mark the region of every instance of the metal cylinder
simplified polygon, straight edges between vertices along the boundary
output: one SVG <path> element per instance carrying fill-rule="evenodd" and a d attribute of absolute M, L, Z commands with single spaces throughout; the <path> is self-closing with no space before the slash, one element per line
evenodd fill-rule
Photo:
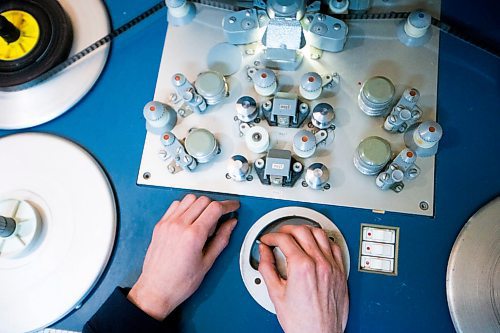
<path fill-rule="evenodd" d="M 391 158 L 391 150 L 390 143 L 386 140 L 380 137 L 372 136 L 361 141 L 356 150 L 353 161 L 356 168 L 362 173 L 366 175 L 375 175 L 379 173 L 389 161 Z"/>
<path fill-rule="evenodd" d="M 304 16 L 306 7 L 306 1 L 302 0 L 267 0 L 267 11 L 270 18 L 281 17 L 290 17 L 299 20 Z"/>
<path fill-rule="evenodd" d="M 310 157 L 315 154 L 316 148 L 316 139 L 315 135 L 311 132 L 306 130 L 300 130 L 295 134 L 293 141 L 293 149 L 296 155 L 302 158 L 306 158 Z"/>
<path fill-rule="evenodd" d="M 358 105 L 364 113 L 370 116 L 385 116 L 389 111 L 395 95 L 395 88 L 392 82 L 388 78 L 380 76 L 376 76 L 367 80 L 363 85 L 358 96 Z"/>
<path fill-rule="evenodd" d="M 243 96 L 238 99 L 236 106 L 236 110 L 238 119 L 244 122 L 250 122 L 256 119 L 259 113 L 258 111 L 256 102 L 254 98 L 250 96 Z"/>
<path fill-rule="evenodd" d="M 308 100 L 314 100 L 318 98 L 321 94 L 322 90 L 322 78 L 318 73 L 314 72 L 309 72 L 304 74 L 301 78 L 299 88 L 299 92 L 302 97 Z"/>
<path fill-rule="evenodd" d="M 214 135 L 209 131 L 205 129 L 192 129 L 187 136 L 185 140 L 185 146 L 187 153 L 196 159 L 200 163 L 207 163 L 213 159 L 220 151 L 218 143 Z"/>
<path fill-rule="evenodd" d="M 331 12 L 335 14 L 342 14 L 347 12 L 349 5 L 349 1 L 347 0 L 329 0 L 328 2 L 328 6 Z"/>
<path fill-rule="evenodd" d="M 277 83 L 276 74 L 272 70 L 264 68 L 258 70 L 253 74 L 252 79 L 254 84 L 254 88 L 257 93 L 262 96 L 269 96 L 275 93 L 277 89 Z"/>
<path fill-rule="evenodd" d="M 10 236 L 15 232 L 16 228 L 16 222 L 13 218 L 3 217 L 5 216 L 0 216 L 0 238 L 6 238 Z"/>
<path fill-rule="evenodd" d="M 213 71 L 208 71 L 199 74 L 196 80 L 194 85 L 197 92 L 199 94 L 205 99 L 208 105 L 213 105 L 217 104 L 222 101 L 223 98 L 227 96 L 228 92 L 228 86 L 224 77 L 224 76 L 217 72 Z"/>
<path fill-rule="evenodd" d="M 431 16 L 427 13 L 423 11 L 419 10 L 417 11 L 411 12 L 407 19 L 404 26 L 404 30 L 406 34 L 410 37 L 415 38 L 419 38 L 424 36 L 431 25 Z"/>
<path fill-rule="evenodd" d="M 405 133 L 404 139 L 406 146 L 415 151 L 416 155 L 420 157 L 427 157 L 435 155 L 437 153 L 439 142 L 442 137 L 443 133 L 442 127 L 438 123 L 434 121 L 426 121 L 419 124 L 415 124 L 412 128 Z"/>
<path fill-rule="evenodd" d="M 248 159 L 241 155 L 235 155 L 230 158 L 227 167 L 228 174 L 230 178 L 236 181 L 245 181 L 250 173 L 251 169 Z"/>
<path fill-rule="evenodd" d="M 160 102 L 156 101 L 152 101 L 147 103 L 144 107 L 143 111 L 143 115 L 146 121 L 146 129 L 150 132 L 157 134 L 161 134 L 165 132 L 171 131 L 177 123 L 177 113 L 169 106 Z"/>
<path fill-rule="evenodd" d="M 18 40 L 21 34 L 19 29 L 12 23 L 6 18 L 4 16 L 0 15 L 0 36 L 4 39 L 7 44 L 9 44 Z"/>
<path fill-rule="evenodd" d="M 186 83 L 186 78 L 183 74 L 179 73 L 177 73 L 173 75 L 171 79 L 172 83 L 175 87 L 179 87 Z"/>
<path fill-rule="evenodd" d="M 320 163 L 314 163 L 307 168 L 305 176 L 305 180 L 309 187 L 316 190 L 322 189 L 327 183 L 329 179 L 329 170 L 324 164 Z"/>
<path fill-rule="evenodd" d="M 320 129 L 326 129 L 332 126 L 335 116 L 334 109 L 330 104 L 326 103 L 320 103 L 314 107 L 311 118 L 312 124 L 316 127 Z"/>

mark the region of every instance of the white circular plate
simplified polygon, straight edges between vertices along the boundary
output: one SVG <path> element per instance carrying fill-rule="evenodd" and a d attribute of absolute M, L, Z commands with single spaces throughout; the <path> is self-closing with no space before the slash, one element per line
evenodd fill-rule
<path fill-rule="evenodd" d="M 257 302 L 260 305 L 272 313 L 276 313 L 274 306 L 269 297 L 268 291 L 261 274 L 251 266 L 250 261 L 251 250 L 254 242 L 260 233 L 265 227 L 274 222 L 285 217 L 302 217 L 313 221 L 317 223 L 325 230 L 332 234 L 336 243 L 341 249 L 343 257 L 343 261 L 347 276 L 349 275 L 350 265 L 350 258 L 348 248 L 344 238 L 337 226 L 329 219 L 325 216 L 311 209 L 300 207 L 285 207 L 270 212 L 262 217 L 251 227 L 244 240 L 240 254 L 240 269 L 245 286 L 251 295 Z M 261 282 L 257 285 L 256 280 Z"/>
<path fill-rule="evenodd" d="M 232 75 L 237 72 L 241 68 L 242 60 L 242 55 L 239 47 L 228 43 L 219 43 L 210 49 L 209 53 L 207 57 L 207 65 L 210 70 L 218 72 L 224 76 L 228 76 Z"/>
<path fill-rule="evenodd" d="M 500 332 L 500 197 L 497 198 L 481 209 L 472 217 L 463 228 L 456 240 L 451 252 L 447 269 L 446 288 L 449 309 L 456 331 L 466 333 L 495 333 Z"/>
<path fill-rule="evenodd" d="M 72 65 L 48 80 L 25 90 L 13 92 L 0 92 L 0 129 L 17 129 L 31 127 L 45 123 L 61 115 L 77 103 L 92 87 L 102 72 L 108 56 L 109 43 Z M 102 0 L 59 0 L 60 3 L 70 17 L 72 23 L 74 36 L 73 44 L 70 55 L 77 53 L 110 32 L 110 25 L 107 10 Z"/>
<path fill-rule="evenodd" d="M 104 172 L 92 156 L 79 146 L 65 139 L 52 135 L 37 133 L 25 133 L 12 135 L 0 139 L 0 154 L 2 161 L 0 168 L 0 201 L 7 199 L 25 200 L 37 209 L 41 219 L 41 231 L 32 250 L 21 257 L 0 257 L 0 332 L 28 332 L 45 327 L 57 321 L 75 308 L 90 291 L 104 270 L 111 254 L 115 238 L 117 217 L 113 191 Z"/>

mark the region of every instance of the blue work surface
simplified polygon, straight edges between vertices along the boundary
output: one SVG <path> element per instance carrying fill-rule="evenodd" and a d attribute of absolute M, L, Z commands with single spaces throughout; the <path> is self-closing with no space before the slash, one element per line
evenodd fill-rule
<path fill-rule="evenodd" d="M 499 160 L 500 149 L 499 64 L 498 58 L 446 34 L 441 34 L 438 99 L 438 119 L 444 130 L 436 165 L 435 217 L 431 218 L 394 213 L 376 214 L 366 210 L 246 197 L 241 197 L 240 220 L 230 244 L 218 260 L 200 288 L 177 312 L 180 332 L 281 332 L 275 316 L 267 312 L 254 301 L 244 287 L 239 270 L 239 253 L 242 242 L 251 225 L 267 212 L 283 206 L 296 205 L 310 207 L 332 218 L 345 237 L 351 254 L 351 270 L 349 282 L 351 304 L 347 332 L 449 332 L 453 330 L 446 299 L 445 281 L 448 258 L 455 239 L 468 217 L 500 193 Z M 119 211 L 119 228 L 113 256 L 108 268 L 95 289 L 80 308 L 54 326 L 61 329 L 81 330 L 84 324 L 106 299 L 116 286 L 131 286 L 140 273 L 143 259 L 154 225 L 172 200 L 180 199 L 187 191 L 137 186 L 136 181 L 145 135 L 142 107 L 153 96 L 167 24 L 165 9 L 117 39 L 113 44 L 107 65 L 97 84 L 84 99 L 65 115 L 47 124 L 27 131 L 49 132 L 71 139 L 89 150 L 106 170 L 115 189 Z M 361 222 L 400 227 L 399 274 L 395 277 L 357 271 Z M 442 15 L 484 34 L 478 36 L 484 40 L 498 39 L 499 31 L 494 11 L 481 4 L 448 0 L 443 2 Z M 118 27 L 156 2 L 158 0 L 107 0 L 107 4 L 114 27 Z M 223 195 L 211 195 L 217 199 L 228 197 Z M 0 135 L 12 133 L 3 131 Z"/>

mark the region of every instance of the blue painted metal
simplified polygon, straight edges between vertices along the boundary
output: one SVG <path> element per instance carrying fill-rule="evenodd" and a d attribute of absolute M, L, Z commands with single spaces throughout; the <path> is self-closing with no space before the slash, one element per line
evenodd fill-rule
<path fill-rule="evenodd" d="M 448 257 L 455 239 L 463 225 L 473 213 L 500 193 L 499 160 L 500 109 L 498 104 L 500 64 L 499 59 L 442 33 L 440 54 L 438 100 L 439 120 L 445 131 L 437 157 L 435 218 L 392 213 L 381 215 L 359 209 L 299 203 L 298 205 L 312 208 L 332 218 L 343 233 L 349 245 L 352 269 L 349 279 L 351 303 L 347 332 L 452 332 L 453 328 L 446 301 L 445 278 Z M 79 330 L 104 301 L 116 285 L 131 286 L 140 273 L 143 259 L 155 223 L 172 200 L 181 198 L 187 191 L 137 186 L 135 182 L 139 167 L 145 135 L 142 107 L 153 97 L 166 28 L 166 13 L 163 11 L 114 41 L 108 63 L 100 79 L 90 93 L 69 112 L 54 121 L 30 130 L 53 133 L 69 138 L 91 151 L 108 173 L 116 191 L 120 215 L 118 239 L 111 264 L 95 290 L 79 309 L 57 324 L 57 328 Z M 229 246 L 218 260 L 201 287 L 178 311 L 179 332 L 279 332 L 280 328 L 275 316 L 262 309 L 248 294 L 240 277 L 238 260 L 240 247 L 247 231 L 258 218 L 273 209 L 297 203 L 241 196 L 240 220 Z M 380 224 L 400 227 L 399 275 L 395 277 L 357 272 L 360 223 Z M 107 0 L 114 27 L 121 25 L 153 4 L 158 0 Z M 461 8 L 455 1 L 448 0 L 443 2 L 443 10 L 448 17 L 459 16 Z M 494 24 L 494 21 L 477 20 L 476 24 Z M 214 198 L 227 198 L 227 195 L 210 195 Z M 14 132 L 0 131 L 0 137 Z"/>

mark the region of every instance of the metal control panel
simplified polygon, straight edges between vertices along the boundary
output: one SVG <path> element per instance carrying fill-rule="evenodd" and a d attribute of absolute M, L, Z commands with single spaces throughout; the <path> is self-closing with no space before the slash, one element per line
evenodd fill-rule
<path fill-rule="evenodd" d="M 171 132 L 182 142 L 193 128 L 203 128 L 213 133 L 220 147 L 220 153 L 208 163 L 199 166 L 192 172 L 169 173 L 169 161 L 158 155 L 163 148 L 158 134 L 149 132 L 146 137 L 137 184 L 179 188 L 363 208 L 380 211 L 391 211 L 432 216 L 434 209 L 434 157 L 418 158 L 416 162 L 421 171 L 417 180 L 407 182 L 400 193 L 376 185 L 376 176 L 364 175 L 357 170 L 353 160 L 358 144 L 367 137 L 378 136 L 390 143 L 391 160 L 405 148 L 404 134 L 384 129 L 385 117 L 371 117 L 362 110 L 358 101 L 364 82 L 375 76 L 384 76 L 391 82 L 393 103 L 387 112 L 397 103 L 408 89 L 417 88 L 419 93 L 418 107 L 422 112 L 421 121 L 436 119 L 436 102 L 439 32 L 434 26 L 430 27 L 431 37 L 425 45 L 417 48 L 405 46 L 397 37 L 397 26 L 403 21 L 399 19 L 377 20 L 348 20 L 349 32 L 344 49 L 340 52 L 323 51 L 319 59 L 314 56 L 314 49 L 309 44 L 299 50 L 303 58 L 296 70 L 267 70 L 260 54 L 262 50 L 254 44 L 227 45 L 222 23 L 230 11 L 198 5 L 197 15 L 190 24 L 169 28 L 167 32 L 154 100 L 171 105 L 179 114 L 176 126 Z M 278 181 L 260 182 L 256 166 L 250 171 L 251 181 L 237 182 L 227 175 L 227 165 L 233 156 L 244 156 L 251 167 L 258 161 L 269 159 L 268 152 L 274 149 L 291 151 L 293 158 L 306 170 L 315 163 L 321 163 L 329 176 L 324 186 L 309 186 L 306 180 L 307 172 L 302 172 L 295 182 Z M 221 97 L 217 105 L 210 105 L 202 112 L 188 112 L 175 104 L 177 86 L 171 83 L 178 76 L 194 83 L 200 75 L 218 68 L 232 68 L 232 73 L 224 77 L 227 87 L 226 97 Z M 325 102 L 333 107 L 333 114 L 319 117 L 329 125 L 324 130 L 316 129 L 319 113 L 315 106 Z M 249 111 L 241 108 L 241 96 L 247 96 L 249 106 L 255 101 L 258 117 L 254 118 L 255 110 L 251 109 L 252 122 L 243 122 Z M 376 104 L 380 98 L 376 84 L 364 93 Z M 222 45 L 232 47 L 220 61 L 212 59 Z M 319 97 L 310 101 L 311 94 L 305 92 L 304 87 L 313 90 L 322 87 Z M 297 134 L 304 130 L 325 135 L 313 137 Z M 330 85 L 313 85 L 319 80 Z M 308 145 L 318 140 L 314 150 Z M 290 167 L 285 178 L 294 171 Z"/>

